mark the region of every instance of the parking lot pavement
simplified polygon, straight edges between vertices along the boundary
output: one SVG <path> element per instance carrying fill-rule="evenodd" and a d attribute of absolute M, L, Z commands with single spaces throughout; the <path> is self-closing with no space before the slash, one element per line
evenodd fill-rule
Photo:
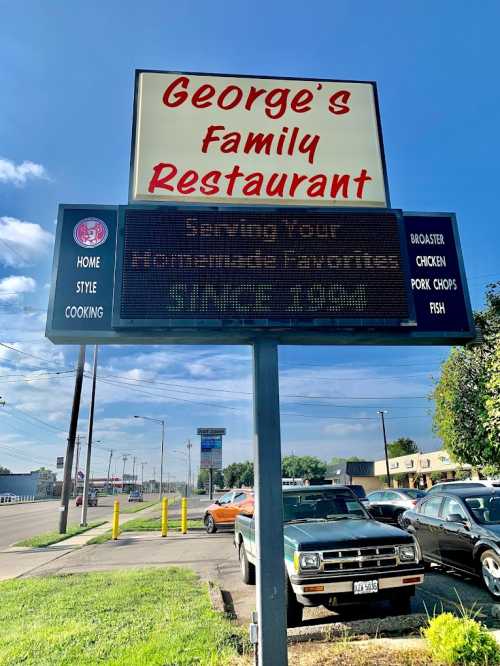
<path fill-rule="evenodd" d="M 232 542 L 233 536 L 231 531 L 219 531 L 211 536 L 200 530 L 193 531 L 185 535 L 171 533 L 163 540 L 157 533 L 127 534 L 121 536 L 119 540 L 86 547 L 64 553 L 61 546 L 61 556 L 47 563 L 41 557 L 40 566 L 26 575 L 41 575 L 70 573 L 144 566 L 189 566 L 204 580 L 213 580 L 219 584 L 228 607 L 233 609 L 238 622 L 246 625 L 255 606 L 255 586 L 248 586 L 242 583 L 237 555 Z M 447 573 L 435 567 L 426 576 L 423 585 L 419 587 L 412 603 L 412 613 L 432 613 L 444 610 L 457 610 L 461 602 L 466 610 L 479 611 L 479 618 L 491 628 L 500 628 L 500 621 L 491 615 L 493 600 L 474 579 Z M 343 607 L 337 612 L 331 612 L 322 607 L 305 609 L 303 625 L 312 625 L 347 620 L 388 617 L 393 614 L 390 603 L 381 602 L 362 606 Z"/>

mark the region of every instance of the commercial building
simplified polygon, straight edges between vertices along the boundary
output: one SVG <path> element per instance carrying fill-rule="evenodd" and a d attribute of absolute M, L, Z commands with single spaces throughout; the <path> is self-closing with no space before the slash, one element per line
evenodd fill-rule
<path fill-rule="evenodd" d="M 470 465 L 463 465 L 452 461 L 448 453 L 444 450 L 423 453 L 417 453 L 389 459 L 389 471 L 391 479 L 391 487 L 412 487 L 429 488 L 435 483 L 448 480 L 454 480 L 458 477 L 477 478 L 477 473 L 474 473 Z M 374 462 L 374 473 L 376 477 L 382 479 L 382 484 L 386 476 L 386 463 L 385 458 Z"/>
<path fill-rule="evenodd" d="M 375 473 L 374 468 L 375 463 L 372 461 L 346 461 L 337 464 L 328 466 L 325 476 L 326 481 L 330 482 L 334 485 L 362 485 L 366 492 L 380 488 L 380 482 Z"/>
<path fill-rule="evenodd" d="M 0 493 L 11 493 L 20 496 L 26 496 L 38 499 L 53 497 L 54 493 L 54 486 L 56 479 L 56 474 L 44 468 L 29 473 L 11 474 L 4 474 L 0 475 Z"/>
<path fill-rule="evenodd" d="M 454 462 L 444 449 L 432 452 L 412 454 L 389 459 L 389 470 L 391 481 L 391 487 L 428 488 L 441 481 L 452 480 L 459 478 L 478 478 L 477 472 L 473 471 L 470 465 L 464 465 Z M 386 485 L 386 462 L 385 458 L 375 461 L 346 461 L 328 466 L 325 476 L 326 482 L 336 485 L 357 484 L 364 486 L 366 492 L 375 490 Z"/>

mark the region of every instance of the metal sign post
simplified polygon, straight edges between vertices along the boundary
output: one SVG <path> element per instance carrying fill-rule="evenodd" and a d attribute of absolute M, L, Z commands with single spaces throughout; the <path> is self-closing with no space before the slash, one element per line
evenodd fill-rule
<path fill-rule="evenodd" d="M 286 623 L 282 491 L 279 389 L 278 358 L 278 346 L 273 340 L 259 339 L 253 345 L 254 421 L 255 514 L 255 534 L 257 561 L 256 572 L 256 591 L 258 626 L 258 663 L 264 666 L 283 666 L 287 664 L 287 632 Z"/>

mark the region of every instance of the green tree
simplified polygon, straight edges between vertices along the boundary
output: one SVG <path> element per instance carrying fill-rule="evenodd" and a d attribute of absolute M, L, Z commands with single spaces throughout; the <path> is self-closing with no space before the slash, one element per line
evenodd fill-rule
<path fill-rule="evenodd" d="M 310 456 L 285 456 L 282 461 L 282 474 L 284 478 L 301 478 L 305 480 L 310 480 L 316 478 L 321 478 L 325 475 L 327 467 L 326 463 L 316 457 Z"/>
<path fill-rule="evenodd" d="M 11 474 L 11 471 L 7 468 L 0 465 L 0 475 L 4 475 Z"/>
<path fill-rule="evenodd" d="M 404 437 L 400 437 L 387 445 L 389 458 L 413 454 L 418 452 L 418 448 L 416 442 L 409 438 Z"/>
<path fill-rule="evenodd" d="M 442 367 L 441 375 L 433 393 L 435 403 L 434 426 L 435 430 L 442 440 L 445 448 L 454 460 L 477 467 L 484 465 L 497 465 L 500 458 L 500 445 L 499 428 L 500 422 L 498 380 L 500 333 L 500 282 L 489 286 L 486 295 L 486 307 L 483 311 L 475 313 L 475 320 L 483 335 L 483 342 L 471 348 L 454 348 Z"/>
<path fill-rule="evenodd" d="M 245 486 L 253 486 L 254 482 L 254 471 L 253 464 L 250 460 L 245 462 L 233 463 L 224 469 L 224 482 L 226 487 L 235 488 Z"/>

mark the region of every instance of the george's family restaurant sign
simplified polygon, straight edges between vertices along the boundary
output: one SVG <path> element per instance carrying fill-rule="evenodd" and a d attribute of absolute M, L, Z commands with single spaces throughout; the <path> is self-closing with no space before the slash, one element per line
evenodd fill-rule
<path fill-rule="evenodd" d="M 338 206 L 385 207 L 389 206 L 376 88 L 375 83 L 327 80 L 274 78 L 146 71 L 138 70 L 136 76 L 130 193 L 129 203 L 148 201 L 206 203 L 319 205 Z"/>

